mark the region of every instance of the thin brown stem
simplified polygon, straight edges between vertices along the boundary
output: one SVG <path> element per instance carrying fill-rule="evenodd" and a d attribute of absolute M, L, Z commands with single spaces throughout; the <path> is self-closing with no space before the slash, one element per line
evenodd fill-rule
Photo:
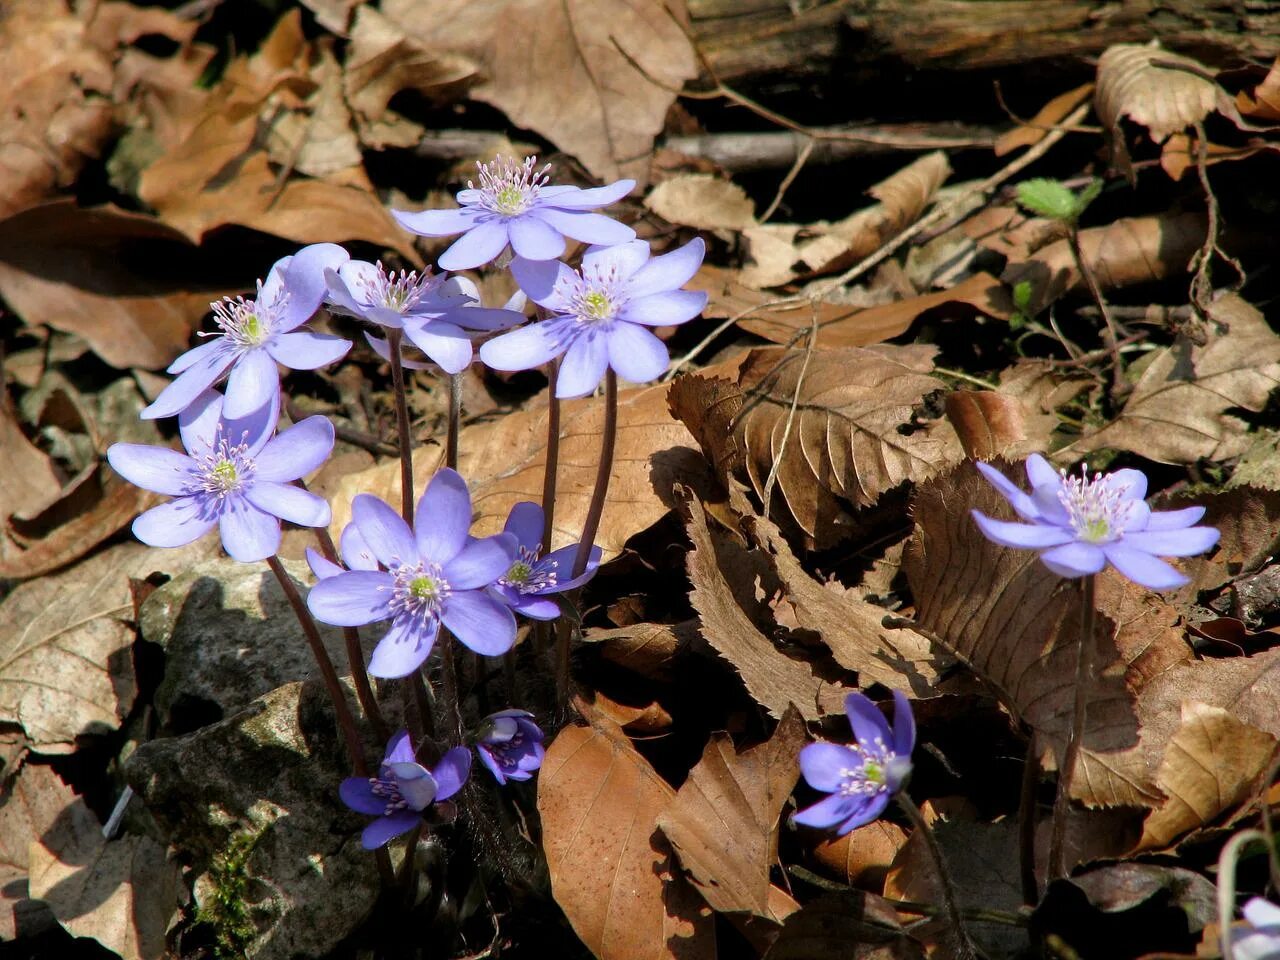
<path fill-rule="evenodd" d="M 1068 242 L 1078 270 L 1104 321 L 1103 337 L 1104 345 L 1111 359 L 1112 397 L 1118 398 L 1124 395 L 1128 389 L 1124 380 L 1122 360 L 1119 348 L 1120 334 L 1092 269 L 1086 262 L 1080 242 L 1078 225 L 1072 221 L 1068 229 Z"/>
<path fill-rule="evenodd" d="M 953 883 L 940 847 L 934 834 L 919 809 L 904 792 L 899 792 L 896 797 L 899 806 L 911 821 L 913 826 L 923 839 L 933 863 L 942 890 L 944 906 L 955 937 L 956 955 L 961 960 L 974 960 L 976 952 L 964 925 Z"/>
<path fill-rule="evenodd" d="M 413 472 L 411 434 L 407 398 L 401 352 L 403 333 L 397 329 L 389 329 L 388 342 L 397 425 L 401 472 L 402 515 L 407 523 L 412 524 L 414 507 Z"/>
<path fill-rule="evenodd" d="M 448 396 L 449 406 L 446 433 L 445 466 L 456 471 L 458 463 L 460 420 L 461 408 L 462 374 L 453 374 L 449 376 L 448 387 Z"/>
<path fill-rule="evenodd" d="M 457 672 L 453 648 L 454 639 L 449 632 L 441 628 L 439 637 L 442 659 L 442 679 L 441 692 L 442 706 L 448 731 L 452 736 L 452 744 L 463 744 L 463 730 L 461 705 Z"/>
<path fill-rule="evenodd" d="M 1096 583 L 1094 575 L 1087 575 L 1081 581 L 1081 625 L 1077 645 L 1077 664 L 1073 713 L 1055 798 L 1049 855 L 1049 879 L 1068 876 L 1064 850 L 1067 822 L 1070 809 L 1070 786 L 1075 776 L 1083 743 L 1087 717 L 1088 687 L 1092 677 L 1093 663 Z"/>
<path fill-rule="evenodd" d="M 1018 816 L 1019 861 L 1022 898 L 1025 905 L 1034 906 L 1038 901 L 1039 893 L 1035 870 L 1035 835 L 1037 804 L 1036 797 L 1039 780 L 1039 765 L 1036 734 L 1032 731 L 1029 737 L 1022 775 Z"/>
<path fill-rule="evenodd" d="M 547 438 L 544 469 L 542 504 L 544 515 L 544 522 L 541 547 L 544 552 L 551 550 L 555 503 L 557 489 L 558 457 L 560 437 L 560 402 L 556 395 L 560 358 L 553 358 L 548 365 L 547 374 L 549 382 L 548 389 L 548 407 Z"/>
<path fill-rule="evenodd" d="M 337 674 L 321 638 L 316 624 L 293 582 L 277 556 L 272 555 L 266 560 L 297 618 L 321 673 L 326 689 L 333 704 L 337 720 L 344 737 L 353 768 L 357 776 L 367 776 L 369 769 L 365 760 L 361 738 Z"/>

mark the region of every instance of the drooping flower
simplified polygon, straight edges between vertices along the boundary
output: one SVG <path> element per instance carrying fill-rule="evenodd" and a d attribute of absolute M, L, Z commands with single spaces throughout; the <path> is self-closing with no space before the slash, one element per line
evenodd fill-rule
<path fill-rule="evenodd" d="M 578 543 L 542 555 L 542 542 L 545 515 L 541 507 L 534 502 L 521 502 L 513 506 L 503 530 L 515 537 L 518 553 L 512 565 L 490 589 L 491 593 L 499 598 L 516 612 L 535 620 L 554 620 L 560 615 L 560 608 L 553 595 L 573 590 L 591 579 L 599 565 L 602 551 L 597 545 L 592 547 L 584 573 L 575 579 L 570 577 L 578 549 Z"/>
<path fill-rule="evenodd" d="M 475 745 L 481 760 L 501 785 L 509 780 L 526 781 L 541 766 L 545 753 L 543 745 L 544 733 L 533 720 L 533 714 L 516 708 L 493 713 L 484 719 Z"/>
<path fill-rule="evenodd" d="M 1256 897 L 1249 900 L 1242 909 L 1245 919 L 1252 929 L 1243 933 L 1231 932 L 1231 956 L 1235 960 L 1280 960 L 1280 907 L 1261 898 Z"/>
<path fill-rule="evenodd" d="M 444 274 L 386 271 L 380 263 L 351 260 L 325 272 L 329 302 L 340 311 L 386 328 L 402 329 L 409 340 L 448 373 L 458 373 L 470 364 L 473 351 L 468 330 L 492 331 L 505 329 L 523 321 L 524 315 L 510 310 L 485 308 L 477 305 L 474 288 Z"/>
<path fill-rule="evenodd" d="M 983 534 L 998 545 L 1039 550 L 1041 561 L 1056 574 L 1070 579 L 1100 572 L 1108 562 L 1132 581 L 1150 589 L 1167 590 L 1186 584 L 1189 579 L 1158 556 L 1184 557 L 1202 553 L 1218 543 L 1218 529 L 1195 525 L 1206 512 L 1200 505 L 1171 511 L 1153 511 L 1144 501 L 1148 482 L 1141 470 L 1123 469 L 1107 474 L 1070 476 L 1055 471 L 1043 457 L 1033 453 L 1024 464 L 1033 491 L 1026 494 L 988 463 L 975 465 L 1028 524 L 995 520 L 976 510 L 970 511 Z"/>
<path fill-rule="evenodd" d="M 448 750 L 431 771 L 418 763 L 407 730 L 400 730 L 389 742 L 377 777 L 353 777 L 345 779 L 339 789 L 340 797 L 346 805 L 357 812 L 378 817 L 363 830 L 361 841 L 366 850 L 375 850 L 422 822 L 424 813 L 433 804 L 447 800 L 458 792 L 468 779 L 471 765 L 471 752 L 462 746 Z"/>
<path fill-rule="evenodd" d="M 528 297 L 549 311 L 549 318 L 500 335 L 480 347 L 481 360 L 495 369 L 509 371 L 531 369 L 563 354 L 555 394 L 561 398 L 584 396 L 596 389 L 609 366 L 624 379 L 634 382 L 652 381 L 664 372 L 670 360 L 666 345 L 647 328 L 682 324 L 700 314 L 708 301 L 707 293 L 678 289 L 698 272 L 706 247 L 699 237 L 672 252 L 650 259 L 649 245 L 641 239 L 610 247 L 591 247 L 584 256 L 580 273 L 558 261 L 546 262 L 517 258 L 510 267 L 513 275 Z"/>
<path fill-rule="evenodd" d="M 594 211 L 620 199 L 634 188 L 635 181 L 624 179 L 605 186 L 587 189 L 564 185 L 548 185 L 549 164 L 537 169 L 534 156 L 520 162 L 501 156 L 488 163 L 477 163 L 479 186 L 468 180 L 468 188 L 456 194 L 460 209 L 414 212 L 392 211 L 399 224 L 422 236 L 445 237 L 463 233 L 437 260 L 442 269 L 453 271 L 478 267 L 497 258 L 509 244 L 517 255 L 530 260 L 551 260 L 564 253 L 566 236 L 589 244 L 618 244 L 634 239 L 634 230 Z"/>
<path fill-rule="evenodd" d="M 354 569 L 323 578 L 309 591 L 308 606 L 319 621 L 340 626 L 357 626 L 388 619 L 391 626 L 372 654 L 368 672 L 375 677 L 394 678 L 409 675 L 428 658 L 442 622 L 464 645 L 482 655 L 501 655 L 514 644 L 516 624 L 512 612 L 485 590 L 509 569 L 516 552 L 515 538 L 506 533 L 475 540 L 468 537 L 472 516 L 470 497 L 464 480 L 456 471 L 445 468 L 435 474 L 417 505 L 412 530 L 392 508 L 375 496 L 361 493 L 352 500 L 352 521 L 366 545 L 383 569 Z"/>
<path fill-rule="evenodd" d="M 258 288 L 256 299 L 227 298 L 211 305 L 220 332 L 211 335 L 213 339 L 181 355 L 167 370 L 177 376 L 141 414 L 143 420 L 170 416 L 180 412 L 230 371 L 226 392 L 226 413 L 232 420 L 244 417 L 268 403 L 270 396 L 279 392 L 278 363 L 291 369 L 308 370 L 325 366 L 343 357 L 352 345 L 345 339 L 297 329 L 315 313 L 325 295 L 324 269 L 337 267 L 349 257 L 345 250 L 334 244 L 312 244 L 276 262 Z"/>
<path fill-rule="evenodd" d="M 799 760 L 803 777 L 811 787 L 831 795 L 792 816 L 795 822 L 844 834 L 879 818 L 893 796 L 903 785 L 911 770 L 911 755 L 915 742 L 915 722 L 906 696 L 900 691 L 894 691 L 894 719 L 892 729 L 875 703 L 857 692 L 846 696 L 845 709 L 857 742 L 853 746 L 822 742 L 807 745 L 801 751 Z"/>
<path fill-rule="evenodd" d="M 141 514 L 134 520 L 132 530 L 140 541 L 156 547 L 174 547 L 188 544 L 217 526 L 227 554 L 242 562 L 260 561 L 276 553 L 281 539 L 280 520 L 307 526 L 322 526 L 330 522 L 330 507 L 322 498 L 296 487 L 291 482 L 318 468 L 330 455 L 335 437 L 333 425 L 323 416 L 310 417 L 272 437 L 278 415 L 279 396 L 247 418 L 235 421 L 225 416 L 223 396 L 209 389 L 181 413 L 178 424 L 187 455 L 166 447 L 126 443 L 114 443 L 107 451 L 108 462 L 123 478 L 143 488 L 175 498 Z"/>

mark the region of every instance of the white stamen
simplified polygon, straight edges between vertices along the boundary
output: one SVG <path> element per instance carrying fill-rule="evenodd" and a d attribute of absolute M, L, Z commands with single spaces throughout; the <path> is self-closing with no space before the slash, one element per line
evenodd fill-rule
<path fill-rule="evenodd" d="M 1070 526 L 1079 539 L 1091 543 L 1107 543 L 1118 539 L 1123 533 L 1137 502 L 1134 498 L 1125 497 L 1129 488 L 1121 484 L 1108 483 L 1105 475 L 1096 473 L 1089 479 L 1086 466 L 1082 465 L 1080 476 L 1074 477 L 1062 472 L 1063 485 L 1057 496 L 1067 513 Z"/>
<path fill-rule="evenodd" d="M 535 171 L 536 157 L 527 157 L 519 164 L 512 157 L 499 156 L 489 163 L 477 163 L 480 186 L 476 187 L 472 180 L 467 183 L 468 189 L 479 190 L 481 194 L 480 204 L 489 210 L 503 216 L 516 216 L 525 212 L 536 202 L 540 189 L 549 181 L 550 163 Z"/>

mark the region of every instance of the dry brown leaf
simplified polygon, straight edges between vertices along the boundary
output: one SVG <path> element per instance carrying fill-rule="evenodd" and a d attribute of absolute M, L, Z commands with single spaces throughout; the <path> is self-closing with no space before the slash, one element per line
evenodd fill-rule
<path fill-rule="evenodd" d="M 311 177 L 325 178 L 359 166 L 362 162 L 361 144 L 353 128 L 352 114 L 344 96 L 342 69 L 328 48 L 320 47 L 309 75 L 315 89 L 303 100 L 302 110 L 284 112 L 270 127 L 265 140 L 269 159 L 283 169 L 291 169 Z"/>
<path fill-rule="evenodd" d="M 363 0 L 299 0 L 302 4 L 314 14 L 318 24 L 328 30 L 340 36 L 346 37 L 353 12 Z"/>
<path fill-rule="evenodd" d="M 1205 239 L 1206 221 L 1202 214 L 1193 212 L 1134 218 L 1122 218 L 1107 225 L 1081 231 L 1079 237 L 1084 260 L 1103 291 L 1156 281 L 1184 273 L 1192 256 L 1199 250 Z M 1028 258 L 1011 260 L 1000 278 L 1011 286 L 1025 281 L 1031 285 L 1030 312 L 1037 313 L 1069 291 L 1083 286 L 1067 239 L 1060 239 L 1042 248 Z"/>
<path fill-rule="evenodd" d="M 505 0 L 384 0 L 381 11 L 413 37 L 431 37 L 431 49 L 469 56 L 482 65 L 487 79 L 471 90 L 471 96 L 503 110 L 514 126 L 534 130 L 583 162 L 594 176 L 607 181 L 622 175 L 643 179 L 647 174 L 649 152 L 680 86 L 697 73 L 690 42 L 681 26 L 685 13 L 680 0 L 595 0 L 530 0 L 514 5 Z M 566 106 L 565 90 L 575 91 L 571 109 Z"/>
<path fill-rule="evenodd" d="M 56 922 L 46 905 L 30 898 L 28 886 L 29 856 L 32 841 L 57 842 L 68 833 L 96 826 L 96 820 L 50 767 L 42 764 L 26 763 L 15 777 L 7 769 L 4 783 L 0 790 L 0 939 L 12 941 L 20 935 L 33 936 Z"/>
<path fill-rule="evenodd" d="M 703 637 L 740 675 L 749 694 L 773 716 L 781 718 L 793 704 L 807 720 L 817 720 L 827 713 L 841 713 L 847 688 L 818 674 L 813 664 L 786 655 L 763 633 L 754 621 L 766 619 L 755 591 L 772 575 L 760 551 L 749 551 L 710 531 L 703 508 L 697 500 L 688 501 L 688 531 L 693 547 L 686 560 L 692 588 L 689 600 L 698 613 Z M 764 593 L 772 593 L 772 584 L 766 585 Z"/>
<path fill-rule="evenodd" d="M 777 831 L 782 809 L 799 777 L 798 754 L 807 739 L 804 722 L 794 707 L 787 709 L 769 741 L 739 752 L 728 734 L 715 732 L 670 806 L 658 817 L 658 825 L 674 848 L 681 865 L 712 909 L 718 912 L 746 912 L 780 923 L 786 918 L 771 911 L 769 871 L 777 858 Z"/>
<path fill-rule="evenodd" d="M 1054 97 L 1026 123 L 1020 125 L 1000 136 L 994 146 L 994 155 L 1000 157 L 1020 148 L 1032 146 L 1040 141 L 1061 121 L 1093 92 L 1094 84 L 1088 83 Z"/>
<path fill-rule="evenodd" d="M 1257 85 L 1251 93 L 1241 90 L 1236 97 L 1236 105 L 1240 112 L 1255 120 L 1271 123 L 1280 121 L 1280 58 L 1278 56 L 1263 81 Z"/>
<path fill-rule="evenodd" d="M 1166 848 L 1185 832 L 1212 822 L 1224 813 L 1251 796 L 1257 780 L 1270 764 L 1277 742 L 1274 736 L 1240 721 L 1223 709 L 1196 702 L 1183 702 L 1181 710 L 1181 725 L 1168 743 L 1157 778 L 1157 785 L 1167 796 L 1165 803 L 1147 816 L 1138 850 Z"/>
<path fill-rule="evenodd" d="M 670 679 L 676 662 L 686 651 L 697 634 L 697 620 L 689 620 L 674 624 L 641 623 L 612 629 L 589 628 L 583 638 L 584 642 L 601 644 L 601 653 L 605 659 L 629 670 L 657 679 Z"/>
<path fill-rule="evenodd" d="M 1119 416 L 1110 423 L 1085 435 L 1070 448 L 1082 453 L 1106 447 L 1134 451 L 1151 460 L 1169 463 L 1192 463 L 1202 459 L 1221 460 L 1241 455 L 1249 444 L 1248 423 L 1229 412 L 1233 407 L 1259 412 L 1280 382 L 1280 340 L 1259 311 L 1235 294 L 1224 294 L 1210 308 L 1211 319 L 1229 329 L 1212 336 L 1208 344 L 1200 347 L 1181 337 L 1172 346 L 1159 350 L 1145 366 Z"/>
<path fill-rule="evenodd" d="M 590 726 L 566 726 L 550 744 L 538 777 L 537 804 L 553 894 L 581 940 L 599 960 L 642 960 L 714 958 L 715 938 L 711 917 L 692 888 L 673 866 L 671 848 L 656 827 L 657 818 L 675 798 L 675 792 L 650 766 L 611 720 L 593 713 Z"/>
<path fill-rule="evenodd" d="M 876 820 L 837 838 L 820 840 L 811 851 L 813 857 L 828 875 L 840 882 L 872 892 L 882 892 L 887 873 L 898 852 L 907 842 L 907 834 L 903 829 L 890 821 Z"/>
<path fill-rule="evenodd" d="M 1024 406 L 1020 400 L 995 390 L 956 390 L 946 396 L 946 413 L 964 449 L 965 456 L 971 459 L 988 460 L 1005 453 L 1013 447 L 1028 440 Z"/>
<path fill-rule="evenodd" d="M 706 230 L 728 230 L 741 231 L 755 224 L 754 204 L 743 189 L 735 183 L 707 174 L 694 174 L 677 175 L 657 185 L 645 198 L 644 203 L 647 208 L 670 223 Z"/>
<path fill-rule="evenodd" d="M 5 391 L 0 385 L 0 450 L 4 450 L 5 466 L 5 481 L 0 486 L 0 523 L 7 524 L 8 518 L 14 515 L 33 516 L 55 501 L 62 487 L 62 481 L 48 456 L 29 441 L 20 426 Z"/>
<path fill-rule="evenodd" d="M 826 895 L 807 904 L 787 920 L 775 942 L 764 956 L 764 960 L 923 960 L 924 953 L 918 941 L 907 934 L 893 908 L 880 897 L 859 891 Z"/>
<path fill-rule="evenodd" d="M 1280 492 L 1245 486 L 1221 493 L 1195 497 L 1194 501 L 1172 498 L 1160 504 L 1161 508 L 1204 505 L 1206 513 L 1202 523 L 1217 528 L 1222 534 L 1215 551 L 1181 561 L 1191 582 L 1174 594 L 1175 602 L 1188 608 L 1201 592 L 1214 589 L 1241 575 L 1258 571 L 1270 563 L 1280 544 Z"/>

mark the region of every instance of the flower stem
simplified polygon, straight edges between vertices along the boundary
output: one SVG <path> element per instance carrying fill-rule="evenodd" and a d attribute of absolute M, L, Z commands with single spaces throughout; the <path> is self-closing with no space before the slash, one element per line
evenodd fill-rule
<path fill-rule="evenodd" d="M 1245 830 L 1233 836 L 1222 849 L 1218 863 L 1217 905 L 1218 910 L 1219 934 L 1224 960 L 1233 960 L 1234 954 L 1230 933 L 1235 914 L 1236 882 L 1236 867 L 1243 848 L 1250 843 L 1257 841 L 1266 842 L 1268 837 L 1260 830 Z"/>
<path fill-rule="evenodd" d="M 551 546 L 558 473 L 558 459 L 560 436 L 560 402 L 555 393 L 557 385 L 559 368 L 559 358 L 554 358 L 548 363 L 547 374 L 549 383 L 547 433 L 542 500 L 544 519 L 541 546 L 542 552 L 550 552 Z"/>
<path fill-rule="evenodd" d="M 1068 876 L 1064 851 L 1067 821 L 1070 809 L 1070 784 L 1074 779 L 1083 743 L 1087 714 L 1088 685 L 1092 680 L 1093 665 L 1096 581 L 1094 575 L 1087 575 L 1081 581 L 1081 625 L 1077 645 L 1074 707 L 1055 798 L 1049 855 L 1049 878 L 1054 879 Z"/>
<path fill-rule="evenodd" d="M 445 456 L 445 466 L 451 469 L 457 470 L 458 460 L 458 448 L 460 424 L 462 384 L 462 374 L 453 374 L 449 376 L 448 396 L 449 406 L 447 426 Z"/>
<path fill-rule="evenodd" d="M 369 769 L 365 759 L 360 735 L 342 689 L 339 679 L 321 638 L 315 622 L 292 581 L 277 556 L 273 555 L 265 559 L 280 585 L 297 618 L 320 670 L 326 688 L 334 707 L 336 717 L 344 737 L 353 768 L 357 776 L 367 776 Z"/>
<path fill-rule="evenodd" d="M 1018 819 L 1020 881 L 1023 903 L 1028 906 L 1034 906 L 1038 901 L 1039 893 L 1035 870 L 1035 832 L 1037 807 L 1036 798 L 1040 772 L 1036 736 L 1033 730 L 1029 737 L 1022 775 Z"/>
<path fill-rule="evenodd" d="M 403 333 L 397 329 L 388 329 L 388 345 L 390 353 L 390 363 L 398 433 L 398 444 L 401 464 L 402 514 L 406 522 L 412 525 L 414 501 L 412 452 L 408 406 L 401 352 Z"/>
<path fill-rule="evenodd" d="M 442 627 L 440 630 L 442 691 L 443 710 L 446 720 L 448 733 L 452 735 L 452 743 L 458 745 L 463 744 L 463 733 L 460 696 L 453 647 L 454 637 Z"/>
<path fill-rule="evenodd" d="M 898 804 L 924 840 L 941 885 L 944 904 L 956 943 L 956 956 L 961 960 L 974 960 L 976 952 L 964 926 L 953 884 L 940 847 L 933 832 L 919 809 L 904 792 L 899 792 L 896 797 Z"/>

